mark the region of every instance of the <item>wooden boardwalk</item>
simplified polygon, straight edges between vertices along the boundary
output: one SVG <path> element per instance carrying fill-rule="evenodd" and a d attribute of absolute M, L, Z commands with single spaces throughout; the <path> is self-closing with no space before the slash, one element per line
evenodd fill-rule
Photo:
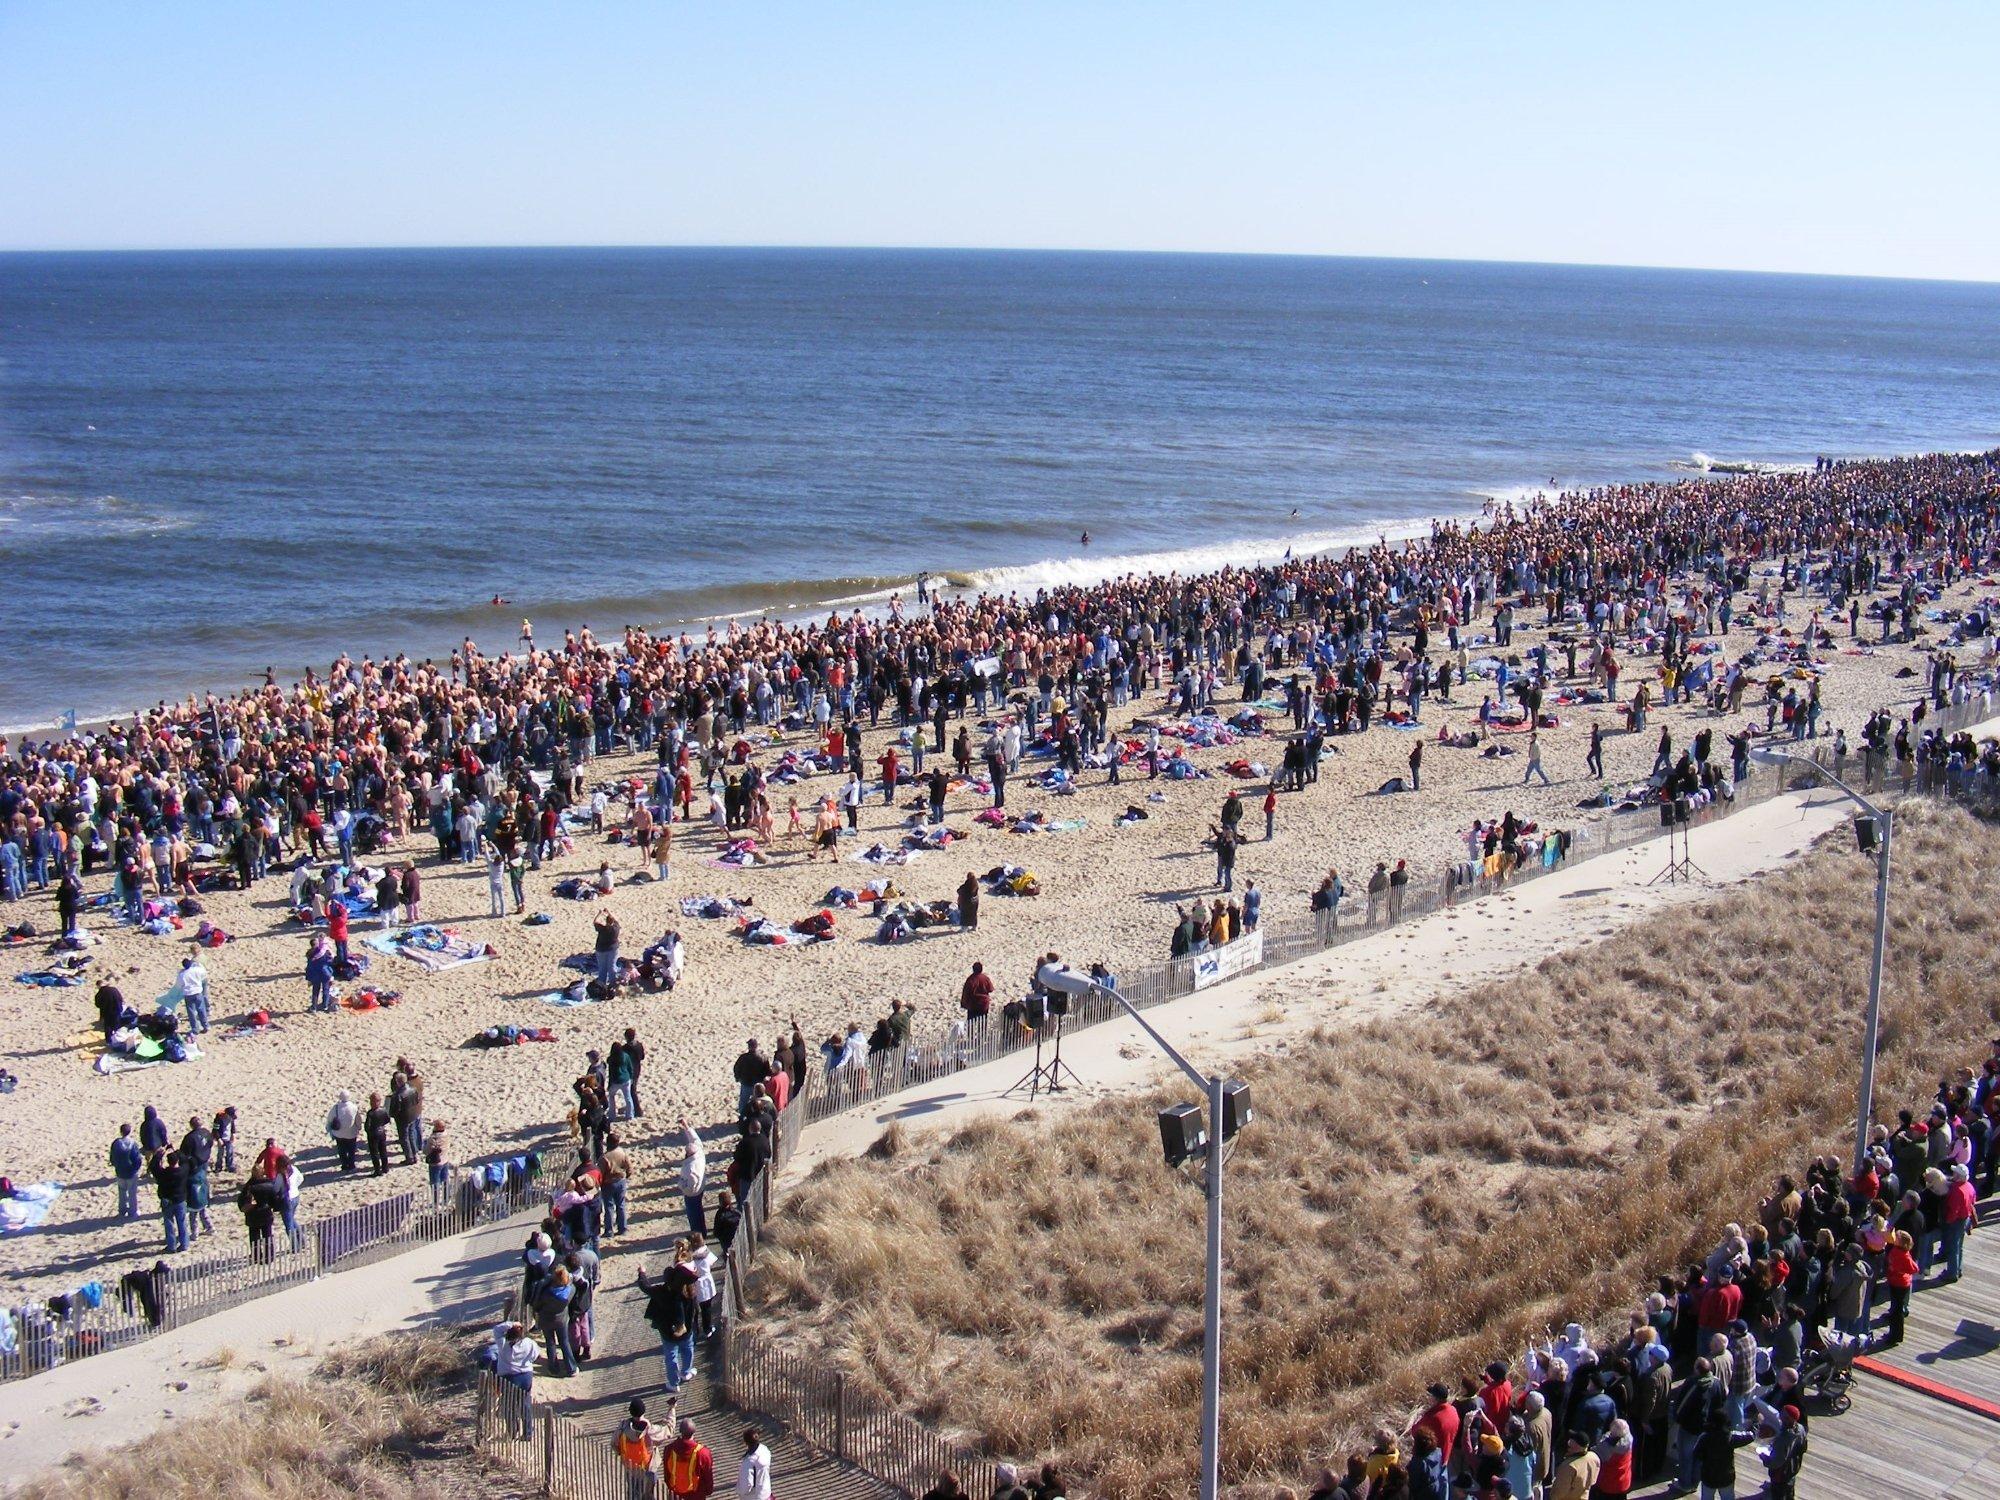
<path fill-rule="evenodd" d="M 2000 1494 L 2000 1420 L 1858 1368 L 1849 1411 L 1841 1417 L 1813 1410 L 1808 1458 L 1797 1487 L 1798 1500 L 1991 1500 Z M 1964 1278 L 1946 1287 L 1928 1277 L 1917 1284 L 1901 1346 L 1875 1351 L 1872 1360 L 2000 1408 L 2000 1199 L 1982 1204 L 1982 1226 L 1967 1238 Z M 1748 1448 L 1738 1458 L 1738 1494 L 1749 1497 L 1763 1492 L 1763 1472 Z M 1633 1493 L 1650 1499 L 1669 1492 L 1657 1484 Z M 1877 1336 L 1886 1331 L 1886 1315 L 1878 1318 Z"/>
<path fill-rule="evenodd" d="M 2000 1421 L 1864 1370 L 1855 1377 L 1852 1407 L 1845 1416 L 1814 1420 L 1808 1460 L 1797 1490 L 1802 1500 L 1847 1500 L 1862 1495 L 1914 1500 L 1987 1500 L 2000 1493 Z M 1991 1200 L 1982 1206 L 1982 1225 L 1967 1237 L 1964 1277 L 1953 1285 L 1937 1285 L 1927 1277 L 1914 1292 L 1902 1345 L 1873 1352 L 1872 1360 L 2000 1407 L 2000 1236 L 2000 1205 Z"/>

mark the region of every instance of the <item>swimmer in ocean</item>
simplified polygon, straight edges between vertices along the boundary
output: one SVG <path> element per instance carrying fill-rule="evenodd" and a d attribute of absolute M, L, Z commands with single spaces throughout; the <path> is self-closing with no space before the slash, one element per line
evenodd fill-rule
<path fill-rule="evenodd" d="M 1081 536 L 1081 545 L 1086 547 L 1090 545 L 1091 541 L 1090 533 L 1086 529 Z"/>

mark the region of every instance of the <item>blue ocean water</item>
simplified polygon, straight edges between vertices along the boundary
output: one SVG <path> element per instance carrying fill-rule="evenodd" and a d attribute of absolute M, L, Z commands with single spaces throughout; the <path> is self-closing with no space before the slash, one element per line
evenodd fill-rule
<path fill-rule="evenodd" d="M 528 613 L 543 634 L 865 598 L 928 569 L 1007 588 L 1151 565 L 1211 565 L 1355 539 L 1545 484 L 1664 477 L 1693 456 L 1775 461 L 2000 443 L 2000 286 L 1540 266 L 1217 256 L 777 250 L 550 250 L 0 256 L 0 725 L 41 724 L 258 678 L 268 664 L 287 682 L 339 650 L 440 652 L 469 632 L 497 650 Z"/>

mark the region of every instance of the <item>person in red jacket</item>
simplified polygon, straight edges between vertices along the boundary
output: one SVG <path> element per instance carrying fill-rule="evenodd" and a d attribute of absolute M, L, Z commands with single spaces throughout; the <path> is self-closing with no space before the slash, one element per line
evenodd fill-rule
<path fill-rule="evenodd" d="M 1628 1423 L 1622 1419 L 1614 1419 L 1595 1450 L 1600 1460 L 1598 1477 L 1590 1492 L 1591 1500 L 1626 1500 L 1633 1488 L 1635 1439 Z"/>
<path fill-rule="evenodd" d="M 1884 1347 L 1890 1347 L 1902 1343 L 1906 1316 L 1913 1284 L 1917 1274 L 1917 1267 L 1912 1236 L 1905 1231 L 1896 1231 L 1893 1236 L 1885 1259 L 1885 1277 L 1889 1294 L 1889 1331 Z"/>
<path fill-rule="evenodd" d="M 334 945 L 338 962 L 344 967 L 349 961 L 349 913 L 341 900 L 335 899 L 327 902 L 327 935 Z"/>
<path fill-rule="evenodd" d="M 1942 1217 L 1942 1245 L 1945 1268 L 1940 1283 L 1956 1282 L 1962 1274 L 1965 1238 L 1976 1220 L 1976 1194 L 1970 1182 L 1968 1167 L 1961 1164 L 1950 1167 L 1950 1184 L 1945 1199 Z"/>
<path fill-rule="evenodd" d="M 1410 1433 L 1429 1432 L 1436 1444 L 1438 1452 L 1449 1455 L 1455 1452 L 1461 1421 L 1459 1413 L 1451 1402 L 1449 1389 L 1443 1383 L 1436 1383 L 1427 1388 L 1430 1404 L 1411 1426 Z"/>
<path fill-rule="evenodd" d="M 1497 1431 L 1504 1433 L 1508 1419 L 1512 1416 L 1513 1392 L 1507 1365 L 1504 1361 L 1494 1361 L 1485 1368 L 1486 1381 L 1479 1389 L 1479 1399 L 1488 1419 Z"/>
<path fill-rule="evenodd" d="M 678 1438 L 661 1452 L 661 1472 L 668 1494 L 678 1500 L 709 1500 L 714 1488 L 713 1462 L 710 1450 L 696 1439 L 694 1422 L 683 1417 L 678 1424 Z"/>
<path fill-rule="evenodd" d="M 1731 1322 L 1741 1315 L 1742 1290 L 1736 1285 L 1734 1267 L 1725 1265 L 1716 1279 L 1699 1294 L 1696 1307 L 1698 1328 L 1704 1336 L 1725 1331 Z"/>

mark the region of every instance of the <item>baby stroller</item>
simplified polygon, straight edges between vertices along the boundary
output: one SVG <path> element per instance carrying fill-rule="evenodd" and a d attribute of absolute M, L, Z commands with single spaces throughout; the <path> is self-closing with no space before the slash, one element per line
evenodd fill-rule
<path fill-rule="evenodd" d="M 1838 1415 L 1847 1411 L 1850 1405 L 1854 1358 L 1865 1348 L 1865 1339 L 1829 1329 L 1823 1336 L 1822 1347 L 1806 1355 L 1800 1379 L 1801 1388 L 1808 1394 L 1822 1398 L 1832 1413 Z"/>

